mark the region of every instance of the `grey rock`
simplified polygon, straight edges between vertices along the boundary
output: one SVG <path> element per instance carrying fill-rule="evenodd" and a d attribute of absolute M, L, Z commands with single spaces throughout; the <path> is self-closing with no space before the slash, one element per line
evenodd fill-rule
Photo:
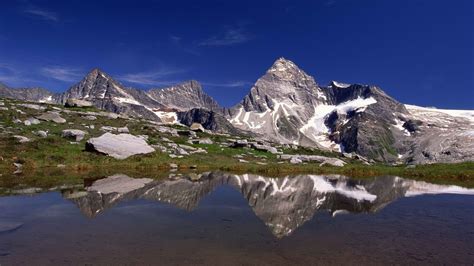
<path fill-rule="evenodd" d="M 190 129 L 194 131 L 198 131 L 205 132 L 205 130 L 203 126 L 199 123 L 192 123 L 190 127 Z"/>
<path fill-rule="evenodd" d="M 26 143 L 32 141 L 28 138 L 23 136 L 17 135 L 12 136 L 16 139 L 17 139 L 18 142 L 22 143 Z"/>
<path fill-rule="evenodd" d="M 31 117 L 27 119 L 23 122 L 26 126 L 41 124 L 40 123 L 40 121 L 38 119 Z"/>
<path fill-rule="evenodd" d="M 261 151 L 265 151 L 273 154 L 277 154 L 278 152 L 278 150 L 274 147 L 267 145 L 263 145 L 255 143 L 252 143 L 251 146 L 252 147 L 257 150 Z"/>
<path fill-rule="evenodd" d="M 0 107 L 0 110 L 3 111 L 7 111 L 10 110 L 6 107 Z"/>
<path fill-rule="evenodd" d="M 290 160 L 290 163 L 295 164 L 299 164 L 303 162 L 302 160 L 296 157 L 292 157 Z"/>
<path fill-rule="evenodd" d="M 117 128 L 116 127 L 108 126 L 103 126 L 99 129 L 102 131 L 110 132 L 117 131 Z"/>
<path fill-rule="evenodd" d="M 128 134 L 119 134 L 117 135 L 109 133 L 106 133 L 101 136 L 97 138 L 90 138 L 86 144 L 86 151 L 93 151 L 101 153 L 108 155 L 117 159 L 124 159 L 129 157 L 133 155 L 150 153 L 155 151 L 152 147 L 147 144 L 146 141 L 141 138 Z"/>
<path fill-rule="evenodd" d="M 97 120 L 97 117 L 92 115 L 86 115 L 88 116 L 83 116 L 84 119 L 92 121 Z"/>
<path fill-rule="evenodd" d="M 46 107 L 44 106 L 39 105 L 35 104 L 18 104 L 18 106 L 19 106 L 31 109 L 38 110 L 46 110 Z"/>
<path fill-rule="evenodd" d="M 71 99 L 67 99 L 65 103 L 65 107 L 92 107 L 93 105 L 93 103 L 89 101 L 79 99 L 75 99 L 69 98 Z"/>
<path fill-rule="evenodd" d="M 191 139 L 189 140 L 190 144 L 214 144 L 214 142 L 209 138 L 201 138 L 199 139 Z"/>
<path fill-rule="evenodd" d="M 341 167 L 345 165 L 346 163 L 340 159 L 322 156 L 314 155 L 294 155 L 282 154 L 284 155 L 280 155 L 277 157 L 283 160 L 290 160 L 290 163 L 293 159 L 293 163 L 308 162 L 318 162 L 323 164 L 328 164 L 334 166 Z"/>
<path fill-rule="evenodd" d="M 45 131 L 41 130 L 37 131 L 36 130 L 35 135 L 36 135 L 42 138 L 46 138 L 48 135 L 49 134 Z"/>
<path fill-rule="evenodd" d="M 67 129 L 62 131 L 62 137 L 74 140 L 74 141 L 78 142 L 84 139 L 84 138 L 87 133 L 87 132 L 81 130 L 75 129 Z"/>
<path fill-rule="evenodd" d="M 59 114 L 60 113 L 52 112 L 48 112 L 41 115 L 42 116 L 37 117 L 39 120 L 50 121 L 57 123 L 66 123 L 66 119 L 62 118 Z"/>
<path fill-rule="evenodd" d="M 178 112 L 177 116 L 179 121 L 186 126 L 190 126 L 195 123 L 201 124 L 204 128 L 204 129 L 219 133 L 226 133 L 236 135 L 251 135 L 251 133 L 238 129 L 231 124 L 222 114 L 202 108 L 196 108 L 188 111 L 182 112 Z"/>
<path fill-rule="evenodd" d="M 121 127 L 117 128 L 118 133 L 129 133 L 129 129 L 126 127 Z"/>

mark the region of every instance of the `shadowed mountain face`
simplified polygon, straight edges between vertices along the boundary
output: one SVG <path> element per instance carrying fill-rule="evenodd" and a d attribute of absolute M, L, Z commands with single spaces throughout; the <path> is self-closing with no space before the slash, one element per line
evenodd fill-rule
<path fill-rule="evenodd" d="M 272 178 L 255 175 L 238 175 L 219 173 L 203 173 L 197 182 L 187 178 L 168 180 L 134 179 L 124 175 L 116 175 L 96 181 L 84 191 L 68 192 L 62 195 L 75 203 L 87 217 L 93 217 L 125 200 L 144 199 L 166 203 L 188 211 L 194 210 L 202 199 L 211 193 L 219 186 L 228 185 L 240 192 L 254 212 L 268 227 L 276 237 L 285 237 L 309 220 L 319 211 L 330 211 L 333 216 L 344 213 L 372 213 L 378 211 L 398 198 L 426 194 L 447 193 L 474 194 L 474 190 L 453 186 L 436 185 L 423 182 L 408 180 L 397 177 L 382 177 L 369 180 L 355 180 L 342 176 L 330 176 L 302 175 L 293 177 L 277 178 Z"/>

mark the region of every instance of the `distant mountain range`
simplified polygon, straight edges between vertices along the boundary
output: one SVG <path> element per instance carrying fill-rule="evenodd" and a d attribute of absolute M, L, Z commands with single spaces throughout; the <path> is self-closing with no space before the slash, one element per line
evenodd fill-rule
<path fill-rule="evenodd" d="M 374 160 L 392 163 L 396 162 L 413 163 L 455 162 L 474 161 L 474 110 L 445 110 L 407 105 L 398 102 L 376 86 L 343 83 L 334 81 L 327 86 L 321 86 L 309 75 L 288 60 L 280 57 L 254 85 L 242 101 L 232 108 L 223 108 L 210 96 L 205 93 L 198 81 L 188 81 L 168 88 L 144 90 L 126 87 L 99 69 L 94 69 L 81 81 L 62 93 L 53 93 L 41 88 L 10 88 L 0 83 L 0 97 L 4 97 L 36 102 L 63 104 L 70 98 L 90 101 L 98 108 L 117 113 L 167 123 L 179 123 L 190 125 L 194 122 L 201 123 L 205 128 L 222 133 L 237 134 L 251 134 L 280 143 L 317 147 L 321 149 L 347 153 L 355 153 Z"/>

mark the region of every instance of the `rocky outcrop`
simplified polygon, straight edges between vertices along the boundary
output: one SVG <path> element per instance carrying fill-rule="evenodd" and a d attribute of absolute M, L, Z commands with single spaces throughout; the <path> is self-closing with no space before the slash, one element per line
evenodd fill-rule
<path fill-rule="evenodd" d="M 87 132 L 81 130 L 75 129 L 67 129 L 62 131 L 62 137 L 70 139 L 77 142 L 83 140 Z"/>
<path fill-rule="evenodd" d="M 59 113 L 55 112 L 47 112 L 37 117 L 40 120 L 46 121 L 50 121 L 61 124 L 64 123 L 66 123 L 66 119 L 62 118 Z"/>
<path fill-rule="evenodd" d="M 10 88 L 3 84 L 0 87 L 0 97 L 21 100 L 25 101 L 38 102 L 55 103 L 54 97 L 57 95 L 45 89 L 41 88 Z"/>
<path fill-rule="evenodd" d="M 77 99 L 67 99 L 65 103 L 65 107 L 92 107 L 93 105 L 93 103 L 89 101 Z"/>
<path fill-rule="evenodd" d="M 323 156 L 313 155 L 294 155 L 282 154 L 284 155 L 279 155 L 278 158 L 284 160 L 289 160 L 293 163 L 310 162 L 317 162 L 322 164 L 320 165 L 329 165 L 333 166 L 340 167 L 344 166 L 347 163 L 342 160 L 335 158 Z"/>
<path fill-rule="evenodd" d="M 191 80 L 174 86 L 161 89 L 152 89 L 148 91 L 148 95 L 158 102 L 159 102 L 165 105 L 169 108 L 178 109 L 176 110 L 184 111 L 196 108 L 201 108 L 220 113 L 224 113 L 224 108 L 219 105 L 215 100 L 203 91 L 201 86 L 198 81 Z"/>
<path fill-rule="evenodd" d="M 201 124 L 205 129 L 220 133 L 226 133 L 235 135 L 239 135 L 250 134 L 242 130 L 236 128 L 222 115 L 213 111 L 206 109 L 197 108 L 184 112 L 179 112 L 177 116 L 180 122 L 185 125 L 190 126 L 195 123 Z"/>
<path fill-rule="evenodd" d="M 89 151 L 101 153 L 112 157 L 116 159 L 125 159 L 133 155 L 150 153 L 156 151 L 150 146 L 149 146 L 143 138 L 138 137 L 128 134 L 118 134 L 106 133 L 101 136 L 96 138 L 92 138 L 87 141 L 86 146 L 86 150 Z"/>

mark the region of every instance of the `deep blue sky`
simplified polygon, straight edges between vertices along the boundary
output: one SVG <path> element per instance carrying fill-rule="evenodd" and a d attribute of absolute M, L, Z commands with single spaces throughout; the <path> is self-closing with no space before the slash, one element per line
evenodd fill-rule
<path fill-rule="evenodd" d="M 473 49 L 474 15 L 473 0 L 386 0 L 242 1 L 138 1 L 51 1 L 0 1 L 0 81 L 12 86 L 40 86 L 56 91 L 62 91 L 81 79 L 91 68 L 98 67 L 128 85 L 141 88 L 159 87 L 194 78 L 204 84 L 204 89 L 222 104 L 228 106 L 235 104 L 247 93 L 251 86 L 277 58 L 282 56 L 293 61 L 323 85 L 332 80 L 350 83 L 372 84 L 381 86 L 386 92 L 402 102 L 444 108 L 474 109 L 474 56 Z"/>

